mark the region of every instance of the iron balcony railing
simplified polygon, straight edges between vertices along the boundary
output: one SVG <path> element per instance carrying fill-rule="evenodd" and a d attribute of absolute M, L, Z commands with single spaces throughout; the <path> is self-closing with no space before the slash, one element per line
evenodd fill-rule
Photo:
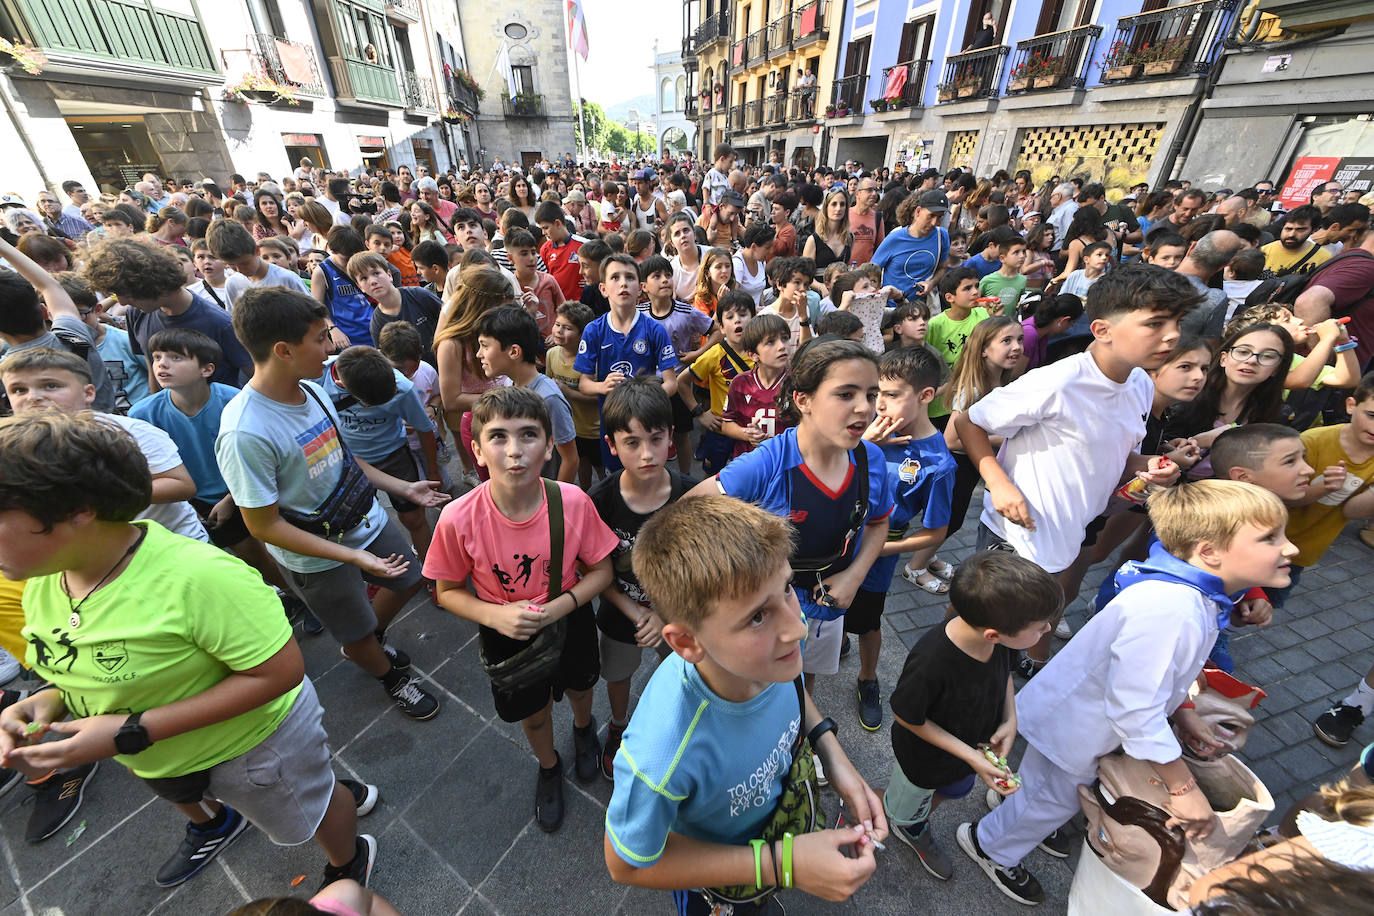
<path fill-rule="evenodd" d="M 391 18 L 408 22 L 419 22 L 421 17 L 420 0 L 384 0 L 384 10 L 387 16 Z"/>
<path fill-rule="evenodd" d="M 730 129 L 733 131 L 742 131 L 744 128 L 744 105 L 736 105 L 729 108 L 729 112 L 727 121 Z"/>
<path fill-rule="evenodd" d="M 826 0 L 811 0 L 795 8 L 791 14 L 791 47 L 795 50 L 824 39 L 828 37 L 828 31 L 825 27 Z"/>
<path fill-rule="evenodd" d="M 937 88 L 939 102 L 996 97 L 998 90 L 1001 67 L 1010 50 L 1005 45 L 970 51 L 947 57 L 942 80 Z"/>
<path fill-rule="evenodd" d="M 858 74 L 844 77 L 833 82 L 831 105 L 826 110 L 826 117 L 843 117 L 862 114 L 864 109 L 865 93 L 868 78 L 867 74 Z"/>
<path fill-rule="evenodd" d="M 759 29 L 747 36 L 746 65 L 751 67 L 763 62 L 766 57 L 766 29 Z"/>
<path fill-rule="evenodd" d="M 745 53 L 746 39 L 741 39 L 731 43 L 729 62 L 729 72 L 733 75 L 738 73 L 745 69 Z"/>
<path fill-rule="evenodd" d="M 880 90 L 883 94 L 879 101 L 889 110 L 904 108 L 917 108 L 922 106 L 927 76 L 932 62 L 927 59 L 899 63 L 884 69 L 883 73 L 884 83 Z M 889 96 L 887 87 L 893 84 L 893 74 L 904 70 L 904 82 Z"/>
<path fill-rule="evenodd" d="M 1108 82 L 1204 75 L 1215 65 L 1236 14 L 1239 0 L 1199 0 L 1195 2 L 1120 18 L 1108 49 L 1100 62 L 1103 82 Z"/>
<path fill-rule="evenodd" d="M 691 37 L 694 50 L 700 52 L 718 40 L 729 37 L 728 13 L 723 9 L 717 13 L 706 18 L 694 31 Z"/>
<path fill-rule="evenodd" d="M 815 121 L 816 116 L 816 88 L 808 89 L 794 89 L 788 95 L 788 120 L 794 123 Z"/>
<path fill-rule="evenodd" d="M 755 99 L 745 102 L 743 109 L 744 113 L 743 120 L 743 130 L 754 130 L 762 127 L 762 100 Z"/>
<path fill-rule="evenodd" d="M 457 107 L 462 108 L 474 114 L 478 109 L 479 101 L 475 91 L 457 78 L 451 79 L 450 97 Z"/>
<path fill-rule="evenodd" d="M 502 95 L 502 101 L 503 113 L 509 117 L 542 117 L 544 113 L 543 98 L 538 95 L 519 95 L 513 98 L 507 95 Z"/>
<path fill-rule="evenodd" d="M 769 23 L 767 27 L 767 58 L 771 60 L 790 51 L 790 34 L 791 18 L 786 14 Z"/>
<path fill-rule="evenodd" d="M 432 79 L 420 76 L 412 71 L 403 71 L 401 74 L 402 86 L 405 97 L 405 106 L 407 110 L 432 112 L 437 110 L 437 97 L 434 84 Z"/>
<path fill-rule="evenodd" d="M 1096 44 L 1102 32 L 1102 26 L 1088 25 L 1037 36 L 1018 42 L 1015 51 L 1011 56 L 1011 65 L 1008 76 L 1007 92 L 1012 93 L 1083 87 L 1086 83 Z"/>
<path fill-rule="evenodd" d="M 258 67 L 276 82 L 294 87 L 298 93 L 315 96 L 325 96 L 327 92 L 313 46 L 262 33 L 249 35 L 248 42 Z"/>
<path fill-rule="evenodd" d="M 698 99 L 695 93 L 689 93 L 684 100 L 684 114 L 689 120 L 698 117 Z"/>
<path fill-rule="evenodd" d="M 776 126 L 785 124 L 788 119 L 788 93 L 784 91 L 773 94 L 765 100 L 765 123 L 769 126 Z"/>

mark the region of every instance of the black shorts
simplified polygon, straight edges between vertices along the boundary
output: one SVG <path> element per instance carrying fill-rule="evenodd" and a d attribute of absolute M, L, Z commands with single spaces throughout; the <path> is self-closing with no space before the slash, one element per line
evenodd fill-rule
<path fill-rule="evenodd" d="M 541 711 L 551 699 L 560 700 L 565 690 L 588 690 L 595 686 L 600 676 L 599 637 L 592 606 L 586 603 L 568 616 L 567 634 L 559 669 L 552 677 L 516 691 L 503 691 L 491 687 L 498 717 L 507 722 L 519 722 Z M 483 653 L 493 661 L 508 658 L 525 645 L 524 641 L 513 640 L 486 626 L 479 630 Z"/>
<path fill-rule="evenodd" d="M 1085 548 L 1094 546 L 1099 536 L 1107 524 L 1108 519 L 1108 515 L 1099 515 L 1090 522 L 1086 527 L 1083 539 L 1081 543 L 1081 547 Z"/>
<path fill-rule="evenodd" d="M 210 771 L 208 769 L 173 777 L 150 778 L 142 777 L 143 781 L 160 797 L 174 804 L 194 804 L 202 801 L 210 787 Z"/>
<path fill-rule="evenodd" d="M 862 635 L 880 628 L 886 600 L 888 593 L 867 591 L 860 588 L 843 616 L 845 632 L 857 635 Z"/>
<path fill-rule="evenodd" d="M 673 433 L 678 434 L 687 434 L 693 431 L 694 419 L 689 408 L 678 394 L 674 394 L 670 399 L 673 415 Z"/>
<path fill-rule="evenodd" d="M 204 525 L 211 542 L 222 549 L 227 549 L 237 545 L 250 538 L 251 534 L 247 528 L 240 509 L 236 505 L 230 516 L 219 527 L 212 527 L 209 521 L 209 513 L 216 503 L 194 499 L 190 502 Z"/>
<path fill-rule="evenodd" d="M 602 461 L 601 442 L 599 438 L 577 436 L 575 440 L 580 463 L 584 463 L 595 468 L 600 468 L 604 466 Z"/>
<path fill-rule="evenodd" d="M 379 470 L 403 480 L 414 482 L 421 479 L 420 472 L 413 455 L 407 443 L 403 442 L 400 447 L 380 460 L 370 463 Z M 397 513 L 403 513 L 424 508 L 404 498 L 387 492 L 391 505 Z"/>

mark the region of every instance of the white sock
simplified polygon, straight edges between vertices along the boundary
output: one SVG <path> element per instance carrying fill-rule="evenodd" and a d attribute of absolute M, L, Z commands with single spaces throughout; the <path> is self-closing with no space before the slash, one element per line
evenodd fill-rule
<path fill-rule="evenodd" d="M 1357 686 L 1356 690 L 1341 702 L 1345 705 L 1359 707 L 1366 717 L 1374 714 L 1374 689 L 1365 680 L 1361 680 Z"/>

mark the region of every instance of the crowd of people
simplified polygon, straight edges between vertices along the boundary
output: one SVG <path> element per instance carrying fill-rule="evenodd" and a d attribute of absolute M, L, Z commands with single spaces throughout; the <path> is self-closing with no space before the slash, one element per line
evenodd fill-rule
<path fill-rule="evenodd" d="M 845 900 L 873 874 L 884 839 L 898 838 L 936 880 L 955 873 L 933 811 L 984 784 L 992 813 L 952 830 L 952 840 L 1008 898 L 1036 905 L 1045 893 L 1021 861 L 1032 848 L 1067 857 L 1065 831 L 1101 758 L 1119 749 L 1151 764 L 1170 796 L 1170 825 L 1204 838 L 1216 821 L 1186 762 L 1224 746 L 1190 701 L 1208 667 L 1232 672 L 1228 632 L 1271 621 L 1350 520 L 1374 518 L 1374 241 L 1368 200 L 1328 182 L 1285 213 L 1270 182 L 1213 192 L 1178 181 L 1109 190 L 1088 178 L 952 171 L 748 165 L 723 144 L 711 159 L 479 168 L 436 175 L 403 167 L 349 178 L 302 161 L 290 176 L 170 181 L 156 175 L 97 200 L 78 183 L 0 199 L 0 377 L 10 418 L 0 422 L 0 633 L 12 684 L 0 701 L 0 793 L 26 781 L 35 798 L 25 838 L 41 843 L 73 817 L 101 760 L 113 757 L 188 817 L 185 836 L 154 878 L 164 888 L 191 879 L 251 823 L 284 846 L 317 841 L 328 861 L 311 902 L 260 901 L 238 912 L 396 913 L 368 884 L 379 848 L 356 822 L 378 803 L 376 786 L 334 777 L 316 695 L 295 640 L 326 632 L 413 722 L 435 719 L 442 704 L 387 625 L 416 599 L 475 623 L 496 714 L 521 726 L 535 759 L 533 818 L 548 833 L 563 823 L 565 770 L 551 720 L 565 696 L 573 719 L 572 776 L 614 782 L 602 851 L 615 881 L 673 892 L 678 913 L 776 913 L 782 887 Z M 1314 799 L 1248 867 L 1196 887 L 1194 912 L 1272 912 L 1264 897 L 1303 900 L 1303 887 L 1269 872 L 1281 860 L 1328 883 L 1374 867 L 1370 744 L 1345 783 Z M 892 734 L 891 768 L 860 774 L 809 693 L 816 677 L 834 677 L 857 643 L 856 722 Z M 897 576 L 949 602 L 946 621 L 921 635 L 886 697 L 877 677 L 886 595 Z M 1343 748 L 1374 709 L 1374 669 L 1312 724 L 1322 742 Z M 1119 567 L 1088 600 L 1089 620 L 1076 634 L 1064 618 L 1089 567 L 1115 555 Z M 816 830 L 815 784 L 839 794 L 849 825 Z M 960 557 L 951 543 L 982 484 L 976 551 Z M 644 662 L 657 667 L 636 704 L 631 679 Z M 591 713 L 602 681 L 611 712 L 603 730 Z M 1028 744 L 1014 772 L 1007 759 L 1019 734 Z"/>

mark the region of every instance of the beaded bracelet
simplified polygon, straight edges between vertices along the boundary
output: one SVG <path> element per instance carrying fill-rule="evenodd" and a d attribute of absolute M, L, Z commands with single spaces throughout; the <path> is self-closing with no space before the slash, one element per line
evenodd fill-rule
<path fill-rule="evenodd" d="M 1169 789 L 1170 796 L 1176 797 L 1180 797 L 1187 794 L 1197 788 L 1197 783 L 1196 778 L 1190 778 L 1188 782 L 1182 786 L 1175 789 Z"/>

